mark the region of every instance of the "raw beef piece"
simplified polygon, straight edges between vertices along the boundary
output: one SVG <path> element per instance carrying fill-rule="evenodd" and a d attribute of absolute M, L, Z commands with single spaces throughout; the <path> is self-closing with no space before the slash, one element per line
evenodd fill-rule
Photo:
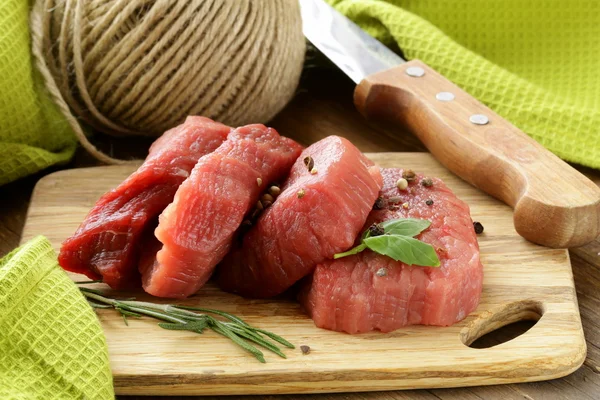
<path fill-rule="evenodd" d="M 63 243 L 59 257 L 59 263 L 66 270 L 84 274 L 93 279 L 101 279 L 114 288 L 139 285 L 140 281 L 137 267 L 143 232 L 153 229 L 156 225 L 158 216 L 172 200 L 179 185 L 185 180 L 200 157 L 213 151 L 223 143 L 231 129 L 224 125 L 202 117 L 188 117 L 185 123 L 168 131 L 153 143 L 149 150 L 149 154 L 142 166 L 115 189 L 102 196 L 73 235 Z"/>
<path fill-rule="evenodd" d="M 195 293 L 207 281 L 216 265 L 228 252 L 235 233 L 247 213 L 254 206 L 269 183 L 285 178 L 301 150 L 301 146 L 290 139 L 281 136 L 273 129 L 260 125 L 250 125 L 236 129 L 230 133 L 227 140 L 214 152 L 200 159 L 189 177 L 179 188 L 172 203 L 161 213 L 155 235 L 163 245 L 154 258 L 150 255 L 145 255 L 140 267 L 144 289 L 149 293 L 160 297 L 183 298 Z"/>
<path fill-rule="evenodd" d="M 305 149 L 294 165 L 281 193 L 272 206 L 265 211 L 255 226 L 244 236 L 242 248 L 231 253 L 220 265 L 217 278 L 218 283 L 224 290 L 250 297 L 270 297 L 283 292 L 301 278 L 313 271 L 317 264 L 352 245 L 372 208 L 382 184 L 381 176 L 378 168 L 347 140 L 336 136 L 330 136 Z M 309 168 L 314 168 L 312 174 Z"/>
<path fill-rule="evenodd" d="M 386 333 L 407 325 L 416 324 L 448 326 L 464 318 L 477 307 L 482 289 L 483 268 L 479 258 L 479 248 L 467 204 L 460 200 L 438 179 L 433 178 L 433 186 L 425 187 L 419 183 L 423 177 L 419 175 L 406 191 L 397 190 L 396 183 L 403 173 L 398 169 L 381 169 L 384 180 L 383 197 L 386 201 L 394 197 L 393 202 L 407 203 L 407 208 L 393 204 L 381 210 L 373 210 L 364 228 L 376 222 L 399 218 L 414 218 L 431 220 L 431 226 L 417 237 L 435 248 L 441 263 L 440 268 L 411 266 L 367 250 L 357 255 L 325 262 L 319 265 L 299 295 L 299 299 L 318 327 L 351 333 L 365 332 L 376 329 Z M 426 200 L 433 200 L 433 204 L 427 205 Z"/>

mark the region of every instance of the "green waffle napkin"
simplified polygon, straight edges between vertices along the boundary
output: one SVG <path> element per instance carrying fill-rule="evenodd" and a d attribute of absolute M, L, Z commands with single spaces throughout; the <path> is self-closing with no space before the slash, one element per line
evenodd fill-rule
<path fill-rule="evenodd" d="M 76 286 L 59 266 L 55 252 L 46 238 L 39 236 L 13 251 L 0 260 L 0 400 L 95 399 L 101 400 L 114 398 L 112 378 L 105 339 L 96 315 Z"/>
<path fill-rule="evenodd" d="M 40 74 L 34 68 L 30 49 L 31 45 L 28 26 L 29 10 L 29 0 L 0 0 L 0 185 L 34 173 L 53 165 L 67 162 L 73 155 L 76 148 L 76 139 L 69 126 L 47 94 Z"/>
<path fill-rule="evenodd" d="M 339 10 L 386 44 L 397 43 L 407 59 L 419 59 L 435 69 L 565 160 L 600 169 L 600 2 L 595 0 L 392 0 L 328 0 Z"/>

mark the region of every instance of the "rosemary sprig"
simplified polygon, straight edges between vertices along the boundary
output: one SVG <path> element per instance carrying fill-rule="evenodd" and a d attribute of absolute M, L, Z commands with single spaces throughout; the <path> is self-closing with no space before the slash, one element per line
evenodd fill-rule
<path fill-rule="evenodd" d="M 164 329 L 173 330 L 185 330 L 201 334 L 208 328 L 221 335 L 226 337 L 246 351 L 253 355 L 260 362 L 265 363 L 264 353 L 255 346 L 259 346 L 272 352 L 283 358 L 287 358 L 276 343 L 292 349 L 296 347 L 288 341 L 276 334 L 252 326 L 236 316 L 223 311 L 218 310 L 185 306 L 144 302 L 133 299 L 116 299 L 108 297 L 99 290 L 80 287 L 80 290 L 92 307 L 100 309 L 113 308 L 121 314 L 126 325 L 128 325 L 128 317 L 140 318 L 145 316 L 160 320 L 159 326 Z M 75 282 L 79 284 L 99 283 L 98 281 Z M 223 320 L 218 320 L 215 316 L 223 317 Z"/>

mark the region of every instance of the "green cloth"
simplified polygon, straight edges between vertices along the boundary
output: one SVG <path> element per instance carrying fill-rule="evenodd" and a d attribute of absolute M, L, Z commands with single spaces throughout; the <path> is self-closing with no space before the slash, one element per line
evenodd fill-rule
<path fill-rule="evenodd" d="M 66 121 L 47 94 L 41 76 L 34 67 L 28 26 L 29 4 L 28 0 L 0 0 L 0 185 L 37 172 L 52 165 L 64 163 L 70 160 L 76 148 L 77 141 Z"/>
<path fill-rule="evenodd" d="M 337 9 L 351 18 L 371 34 L 387 44 L 397 43 L 407 59 L 420 59 L 438 71 L 565 160 L 600 169 L 600 2 L 595 0 L 371 0 L 329 0 Z"/>
<path fill-rule="evenodd" d="M 23 245 L 0 260 L 0 399 L 7 400 L 59 399 L 63 400 L 78 399 L 102 400 L 115 398 L 105 339 L 96 315 L 76 286 L 59 266 L 55 252 L 46 238 L 40 236 Z"/>

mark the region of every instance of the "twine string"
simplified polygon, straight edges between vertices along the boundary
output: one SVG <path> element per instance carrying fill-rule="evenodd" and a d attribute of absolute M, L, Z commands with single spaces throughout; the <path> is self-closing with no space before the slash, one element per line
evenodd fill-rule
<path fill-rule="evenodd" d="M 292 98 L 298 82 L 304 59 L 304 44 L 297 0 L 35 0 L 30 19 L 33 55 L 49 94 L 70 125 L 84 148 L 102 162 L 113 164 L 126 162 L 106 155 L 93 145 L 83 129 L 82 122 L 99 132 L 116 136 L 129 135 L 157 136 L 183 121 L 187 115 L 203 115 L 233 126 L 268 121 Z"/>

